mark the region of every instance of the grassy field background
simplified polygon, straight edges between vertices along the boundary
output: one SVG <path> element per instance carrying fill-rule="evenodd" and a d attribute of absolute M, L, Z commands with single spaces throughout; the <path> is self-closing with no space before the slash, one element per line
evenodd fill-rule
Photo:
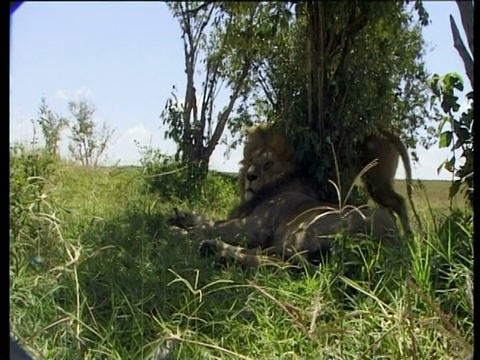
<path fill-rule="evenodd" d="M 424 181 L 415 187 L 415 202 L 427 229 L 426 237 L 417 236 L 396 248 L 380 247 L 372 241 L 358 242 L 343 239 L 327 264 L 315 274 L 275 266 L 246 271 L 232 264 L 221 267 L 197 255 L 198 239 L 172 233 L 165 222 L 174 207 L 197 210 L 218 219 L 224 218 L 237 201 L 234 179 L 212 173 L 203 192 L 189 201 L 149 191 L 147 179 L 141 168 L 81 168 L 20 152 L 11 158 L 10 249 L 10 313 L 11 335 L 38 359 L 459 359 L 473 353 L 473 225 L 461 194 L 456 196 L 450 209 L 448 195 L 449 181 Z M 167 186 L 185 186 L 164 176 L 158 182 Z M 396 181 L 400 193 L 405 194 L 405 181 Z"/>

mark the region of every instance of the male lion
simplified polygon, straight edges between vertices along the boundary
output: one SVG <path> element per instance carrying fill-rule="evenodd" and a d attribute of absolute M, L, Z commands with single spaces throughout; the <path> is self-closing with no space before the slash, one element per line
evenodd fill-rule
<path fill-rule="evenodd" d="M 265 182 L 272 183 L 286 184 L 284 191 L 298 191 L 315 198 L 316 194 L 313 187 L 307 180 L 298 176 L 292 147 L 286 145 L 284 137 L 270 124 L 264 123 L 248 130 L 248 139 L 244 149 L 244 155 L 239 173 L 239 184 L 241 201 L 247 201 L 255 197 L 256 192 L 263 187 Z M 412 210 L 421 228 L 421 223 L 412 199 L 412 180 L 410 159 L 406 147 L 397 135 L 385 132 L 380 132 L 375 135 L 368 136 L 360 146 L 360 161 L 357 173 L 377 158 L 378 163 L 365 173 L 362 177 L 369 194 L 376 203 L 392 210 L 398 215 L 405 231 L 409 233 L 413 232 L 409 219 L 404 198 L 394 190 L 394 177 L 398 166 L 399 156 L 401 157 L 405 168 L 407 193 Z M 264 144 L 269 144 L 270 151 L 264 151 Z M 260 168 L 255 162 L 262 162 L 266 165 Z M 275 161 L 277 158 L 285 161 Z"/>
<path fill-rule="evenodd" d="M 398 236 L 398 230 L 395 219 L 391 211 L 385 208 L 374 209 L 365 206 L 358 208 L 339 209 L 334 205 L 325 204 L 316 199 L 314 188 L 308 180 L 299 175 L 292 151 L 285 138 L 268 126 L 263 125 L 249 131 L 240 173 L 240 190 L 244 195 L 245 200 L 233 211 L 228 220 L 222 221 L 212 221 L 194 213 L 177 211 L 170 220 L 171 224 L 190 230 L 203 239 L 199 249 L 202 255 L 213 253 L 222 258 L 234 258 L 248 266 L 256 266 L 265 260 L 264 255 L 272 255 L 298 263 L 297 253 L 304 253 L 310 267 L 320 260 L 323 254 L 329 250 L 337 233 L 344 231 L 350 235 L 370 235 L 379 240 L 395 240 Z"/>

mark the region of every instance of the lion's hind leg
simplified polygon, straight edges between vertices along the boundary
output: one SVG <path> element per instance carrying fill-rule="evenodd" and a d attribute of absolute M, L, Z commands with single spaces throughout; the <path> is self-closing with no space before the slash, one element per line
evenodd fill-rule
<path fill-rule="evenodd" d="M 408 215 L 406 202 L 403 196 L 397 193 L 394 189 L 392 184 L 388 183 L 381 186 L 374 187 L 369 184 L 367 188 L 372 199 L 378 204 L 389 209 L 393 210 L 398 216 L 404 230 L 408 234 L 412 234 L 413 230 Z"/>
<path fill-rule="evenodd" d="M 231 245 L 219 240 L 205 240 L 200 243 L 199 251 L 202 256 L 207 256 L 212 255 L 219 259 L 230 259 L 234 260 L 241 265 L 247 268 L 258 267 L 262 265 L 274 265 L 279 266 L 279 259 L 285 259 L 289 262 L 299 267 L 305 267 L 312 271 L 316 271 L 318 267 L 309 262 L 301 255 L 291 250 L 283 249 L 285 248 L 272 247 L 262 250 L 258 248 L 249 249 L 239 246 Z"/>

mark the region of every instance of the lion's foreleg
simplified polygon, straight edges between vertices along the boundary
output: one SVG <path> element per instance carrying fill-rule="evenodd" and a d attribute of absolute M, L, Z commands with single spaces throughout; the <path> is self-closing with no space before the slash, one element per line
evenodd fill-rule
<path fill-rule="evenodd" d="M 202 225 L 196 228 L 191 229 L 191 233 L 195 234 L 195 235 L 204 239 L 211 238 L 218 238 L 229 244 L 234 245 L 238 245 L 244 238 L 248 238 L 249 234 L 245 227 L 246 221 L 245 219 L 233 219 L 231 220 L 215 222 L 214 224 L 208 223 Z"/>
<path fill-rule="evenodd" d="M 256 249 L 250 249 L 239 246 L 231 245 L 219 240 L 204 240 L 200 246 L 199 251 L 202 256 L 214 255 L 218 259 L 230 259 L 234 260 L 238 263 L 247 268 L 258 267 L 262 265 L 270 265 L 275 264 L 278 266 L 280 260 L 284 260 L 299 267 L 305 267 L 312 271 L 316 271 L 318 267 L 309 262 L 301 255 L 292 250 L 281 247 L 271 247 L 264 249 L 254 248 Z"/>
<path fill-rule="evenodd" d="M 229 244 L 220 240 L 205 240 L 200 244 L 199 251 L 202 256 L 213 256 L 217 259 L 231 259 L 248 268 L 252 267 L 256 267 L 265 261 L 260 254 L 258 249 L 249 249 Z"/>

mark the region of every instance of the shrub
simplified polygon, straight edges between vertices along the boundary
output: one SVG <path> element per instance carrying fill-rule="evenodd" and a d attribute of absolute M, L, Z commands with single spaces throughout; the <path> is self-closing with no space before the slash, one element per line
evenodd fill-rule
<path fill-rule="evenodd" d="M 140 148 L 141 156 L 140 162 L 146 187 L 145 186 L 146 191 L 156 193 L 166 200 L 176 197 L 181 198 L 186 197 L 191 189 L 189 189 L 188 182 L 185 175 L 185 168 L 180 165 L 172 156 L 168 156 L 160 150 L 147 147 Z"/>
<path fill-rule="evenodd" d="M 15 240 L 21 231 L 28 234 L 33 235 L 33 239 L 37 237 L 42 228 L 38 222 L 38 218 L 31 215 L 35 213 L 42 213 L 48 205 L 47 200 L 46 187 L 47 183 L 58 167 L 60 159 L 44 149 L 27 149 L 23 144 L 14 144 L 10 149 L 10 223 L 11 239 Z"/>

